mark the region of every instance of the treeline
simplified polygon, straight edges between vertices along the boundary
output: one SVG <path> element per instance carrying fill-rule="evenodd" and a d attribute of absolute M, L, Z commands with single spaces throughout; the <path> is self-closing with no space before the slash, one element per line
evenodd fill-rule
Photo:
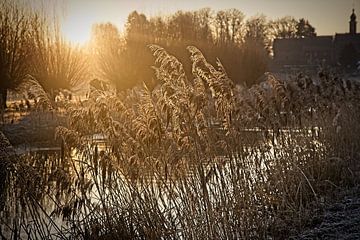
<path fill-rule="evenodd" d="M 211 62 L 215 62 L 218 57 L 225 67 L 229 76 L 234 82 L 248 86 L 252 85 L 267 71 L 269 58 L 272 50 L 272 43 L 275 38 L 299 38 L 316 36 L 315 29 L 306 19 L 297 20 L 292 17 L 285 17 L 274 20 L 268 20 L 264 15 L 260 15 L 247 18 L 240 10 L 234 9 L 223 10 L 215 12 L 208 8 L 195 11 L 179 11 L 172 15 L 166 16 L 149 17 L 136 11 L 132 12 L 128 17 L 123 37 L 116 27 L 110 23 L 93 25 L 92 44 L 99 68 L 100 78 L 104 78 L 114 83 L 119 91 L 144 81 L 150 86 L 154 86 L 156 83 L 153 77 L 153 73 L 150 67 L 155 63 L 148 48 L 148 44 L 156 44 L 164 47 L 172 54 L 176 56 L 185 64 L 185 68 L 188 73 L 191 72 L 186 46 L 192 45 L 198 47 Z"/>
<path fill-rule="evenodd" d="M 183 62 L 187 73 L 191 73 L 191 69 L 186 46 L 193 45 L 199 48 L 211 62 L 215 62 L 217 58 L 221 60 L 234 82 L 248 86 L 253 85 L 267 69 L 273 39 L 277 37 L 287 38 L 292 37 L 310 37 L 315 35 L 315 29 L 304 19 L 299 20 L 289 17 L 269 21 L 262 15 L 246 18 L 242 12 L 236 9 L 232 9 L 215 12 L 208 8 L 192 11 L 179 11 L 172 15 L 167 16 L 149 17 L 135 11 L 129 15 L 125 28 L 125 32 L 121 33 L 113 24 L 107 23 L 94 24 L 89 49 L 82 48 L 73 45 L 62 36 L 60 29 L 59 21 L 50 18 L 43 12 L 35 11 L 26 5 L 8 0 L 0 2 L 0 102 L 1 108 L 6 108 L 7 90 L 18 90 L 29 76 L 37 81 L 53 100 L 62 89 L 70 89 L 80 83 L 95 78 L 108 81 L 114 84 L 119 91 L 127 89 L 144 82 L 151 88 L 158 84 L 152 68 L 154 60 L 148 47 L 149 44 L 156 44 L 164 47 Z"/>

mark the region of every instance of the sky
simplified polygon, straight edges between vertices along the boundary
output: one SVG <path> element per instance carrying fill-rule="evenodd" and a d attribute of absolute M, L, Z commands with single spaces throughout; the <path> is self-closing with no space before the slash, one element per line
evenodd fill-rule
<path fill-rule="evenodd" d="M 121 31 L 124 27 L 128 14 L 134 10 L 144 13 L 148 16 L 167 15 L 175 12 L 178 10 L 195 10 L 206 7 L 216 10 L 235 8 L 240 9 L 248 18 L 257 14 L 264 14 L 270 19 L 274 19 L 285 16 L 293 16 L 298 19 L 303 18 L 308 19 L 311 24 L 315 27 L 318 35 L 333 35 L 336 33 L 344 33 L 349 31 L 349 18 L 353 7 L 355 7 L 355 12 L 360 20 L 360 0 L 63 0 L 61 9 L 63 13 L 62 24 L 62 29 L 65 36 L 70 40 L 77 43 L 84 43 L 90 38 L 91 26 L 95 23 L 106 22 L 110 22 L 116 25 Z M 358 28 L 360 30 L 360 23 Z"/>

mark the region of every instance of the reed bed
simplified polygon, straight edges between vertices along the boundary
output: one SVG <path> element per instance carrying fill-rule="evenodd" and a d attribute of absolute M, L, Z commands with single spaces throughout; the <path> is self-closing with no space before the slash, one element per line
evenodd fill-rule
<path fill-rule="evenodd" d="M 122 93 L 93 88 L 86 104 L 71 107 L 68 112 L 68 127 L 58 127 L 56 136 L 63 141 L 65 151 L 57 156 L 34 156 L 17 159 L 12 166 L 24 166 L 12 172 L 13 181 L 3 194 L 19 201 L 9 202 L 4 205 L 18 213 L 7 228 L 13 233 L 35 239 L 39 237 L 83 239 L 246 239 L 283 238 L 303 228 L 311 216 L 311 211 L 320 207 L 330 193 L 349 186 L 357 181 L 354 175 L 359 151 L 359 84 L 322 72 L 314 80 L 301 74 L 288 81 L 284 81 L 268 74 L 266 81 L 247 89 L 233 84 L 219 60 L 213 67 L 196 47 L 188 47 L 193 75 L 187 76 L 181 63 L 160 46 L 150 45 L 151 50 L 156 59 L 154 69 L 160 84 L 151 91 L 144 85 Z M 27 189 L 22 188 L 31 171 L 36 181 L 27 182 Z M 20 211 L 16 209 L 17 204 L 29 211 Z M 2 221 L 9 222 L 3 215 L 7 211 L 2 211 Z"/>

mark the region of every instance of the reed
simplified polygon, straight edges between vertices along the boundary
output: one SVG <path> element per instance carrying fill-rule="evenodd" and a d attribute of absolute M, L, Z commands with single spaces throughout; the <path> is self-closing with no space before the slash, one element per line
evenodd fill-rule
<path fill-rule="evenodd" d="M 313 79 L 301 74 L 286 82 L 269 74 L 263 83 L 248 88 L 233 85 L 220 61 L 213 67 L 196 47 L 188 47 L 192 69 L 190 76 L 185 73 L 182 63 L 159 46 L 151 45 L 150 49 L 156 59 L 154 69 L 159 85 L 150 91 L 145 84 L 121 93 L 93 88 L 86 104 L 71 107 L 68 112 L 69 123 L 67 127 L 59 127 L 56 136 L 64 141 L 65 154 L 63 158 L 38 156 L 28 158 L 21 163 L 36 173 L 40 182 L 34 183 L 36 189 L 28 188 L 24 190 L 34 201 L 24 206 L 40 206 L 43 198 L 52 203 L 54 211 L 44 217 L 36 216 L 30 236 L 67 237 L 86 239 L 245 239 L 284 238 L 302 228 L 311 215 L 311 210 L 321 206 L 322 199 L 339 188 L 351 186 L 357 179 L 351 176 L 359 150 L 358 132 L 359 84 L 324 73 Z M 44 225 L 42 218 L 53 220 L 55 216 L 62 217 L 69 228 L 61 229 L 54 224 Z M 35 207 L 31 210 L 36 214 Z"/>

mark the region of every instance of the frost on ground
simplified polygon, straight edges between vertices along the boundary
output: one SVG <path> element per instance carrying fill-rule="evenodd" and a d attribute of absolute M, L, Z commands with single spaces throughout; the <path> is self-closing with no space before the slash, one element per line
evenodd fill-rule
<path fill-rule="evenodd" d="M 57 145 L 54 138 L 55 127 L 65 123 L 65 117 L 61 114 L 54 112 L 33 112 L 29 112 L 20 117 L 15 120 L 3 125 L 0 129 L 7 137 L 10 141 L 12 145 L 17 147 L 21 146 L 26 147 L 33 147 L 37 146 L 46 147 Z"/>
<path fill-rule="evenodd" d="M 360 239 L 360 187 L 355 187 L 350 191 L 346 191 L 343 196 L 342 199 L 325 207 L 323 213 L 319 216 L 314 216 L 317 220 L 315 224 L 298 236 L 291 238 L 292 239 L 300 239 L 304 240 L 311 239 L 342 239 L 351 240 Z"/>

